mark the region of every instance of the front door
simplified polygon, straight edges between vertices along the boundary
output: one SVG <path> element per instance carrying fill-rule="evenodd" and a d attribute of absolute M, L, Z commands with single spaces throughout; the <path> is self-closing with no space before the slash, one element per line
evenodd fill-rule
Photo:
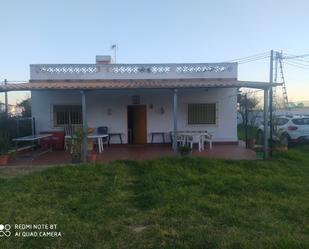
<path fill-rule="evenodd" d="M 130 105 L 132 106 L 128 106 L 128 135 L 129 141 L 127 141 L 131 144 L 146 144 L 147 142 L 147 133 L 146 129 L 147 125 L 146 118 L 146 105 Z"/>

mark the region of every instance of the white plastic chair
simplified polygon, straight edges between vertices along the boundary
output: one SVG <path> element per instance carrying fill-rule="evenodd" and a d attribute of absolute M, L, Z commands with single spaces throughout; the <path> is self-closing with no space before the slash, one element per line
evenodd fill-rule
<path fill-rule="evenodd" d="M 204 149 L 205 142 L 210 144 L 209 145 L 210 149 L 212 149 L 212 135 L 208 133 L 206 134 L 201 135 L 201 139 L 202 149 L 203 151 Z"/>
<path fill-rule="evenodd" d="M 79 125 L 66 125 L 64 126 L 65 138 L 64 136 L 65 144 L 65 150 L 69 149 L 68 148 L 68 143 L 67 145 L 68 140 L 72 139 L 73 136 L 77 128 L 81 128 L 83 126 Z"/>
<path fill-rule="evenodd" d="M 192 150 L 193 148 L 194 141 L 193 136 L 187 135 L 186 138 L 186 143 Z"/>
<path fill-rule="evenodd" d="M 201 152 L 203 150 L 203 146 L 202 146 L 203 144 L 200 136 L 195 135 L 189 136 L 191 135 L 187 135 L 186 138 L 186 143 L 192 150 L 195 143 L 196 145 L 197 143 L 199 152 Z"/>
<path fill-rule="evenodd" d="M 179 134 L 176 136 L 177 146 L 180 144 L 182 146 L 184 146 L 186 144 L 186 140 L 185 136 L 184 136 L 180 134 Z"/>

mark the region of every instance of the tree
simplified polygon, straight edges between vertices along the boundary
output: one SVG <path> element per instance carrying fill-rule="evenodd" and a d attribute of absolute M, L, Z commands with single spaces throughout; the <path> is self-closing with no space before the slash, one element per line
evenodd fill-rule
<path fill-rule="evenodd" d="M 17 106 L 22 109 L 22 117 L 31 117 L 31 100 L 32 99 L 28 98 L 24 100 L 22 100 L 19 104 L 18 102 Z"/>
<path fill-rule="evenodd" d="M 245 125 L 245 121 L 246 117 L 245 118 L 246 112 L 246 103 L 247 105 L 248 111 L 248 113 L 253 111 L 256 110 L 259 103 L 258 97 L 254 95 L 244 94 L 238 94 L 238 100 L 239 108 L 239 112 L 242 118 L 242 124 Z M 246 95 L 247 97 L 247 103 L 246 102 Z"/>

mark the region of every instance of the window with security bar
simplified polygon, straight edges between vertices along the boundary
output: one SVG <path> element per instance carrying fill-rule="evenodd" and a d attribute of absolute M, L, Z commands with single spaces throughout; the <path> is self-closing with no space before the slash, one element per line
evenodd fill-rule
<path fill-rule="evenodd" d="M 216 124 L 216 104 L 214 103 L 199 103 L 195 104 L 188 104 L 188 124 L 192 125 L 207 124 Z"/>
<path fill-rule="evenodd" d="M 53 108 L 54 125 L 56 126 L 73 125 L 78 125 L 82 124 L 82 107 L 78 105 L 54 105 Z"/>

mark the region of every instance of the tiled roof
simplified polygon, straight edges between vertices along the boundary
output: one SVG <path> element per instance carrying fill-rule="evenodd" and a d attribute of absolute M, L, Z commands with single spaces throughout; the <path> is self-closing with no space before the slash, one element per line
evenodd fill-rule
<path fill-rule="evenodd" d="M 14 91 L 37 90 L 68 90 L 72 89 L 81 90 L 104 89 L 151 89 L 158 88 L 156 89 L 173 88 L 208 88 L 217 87 L 221 88 L 228 87 L 243 87 L 256 88 L 260 89 L 271 86 L 268 82 L 239 81 L 235 79 L 187 79 L 183 80 L 175 79 L 167 79 L 163 80 L 98 80 L 94 81 L 88 80 L 79 80 L 57 81 L 31 81 L 27 83 L 14 83 L 6 85 L 0 85 L 0 91 Z M 272 84 L 274 86 L 280 84 Z"/>

